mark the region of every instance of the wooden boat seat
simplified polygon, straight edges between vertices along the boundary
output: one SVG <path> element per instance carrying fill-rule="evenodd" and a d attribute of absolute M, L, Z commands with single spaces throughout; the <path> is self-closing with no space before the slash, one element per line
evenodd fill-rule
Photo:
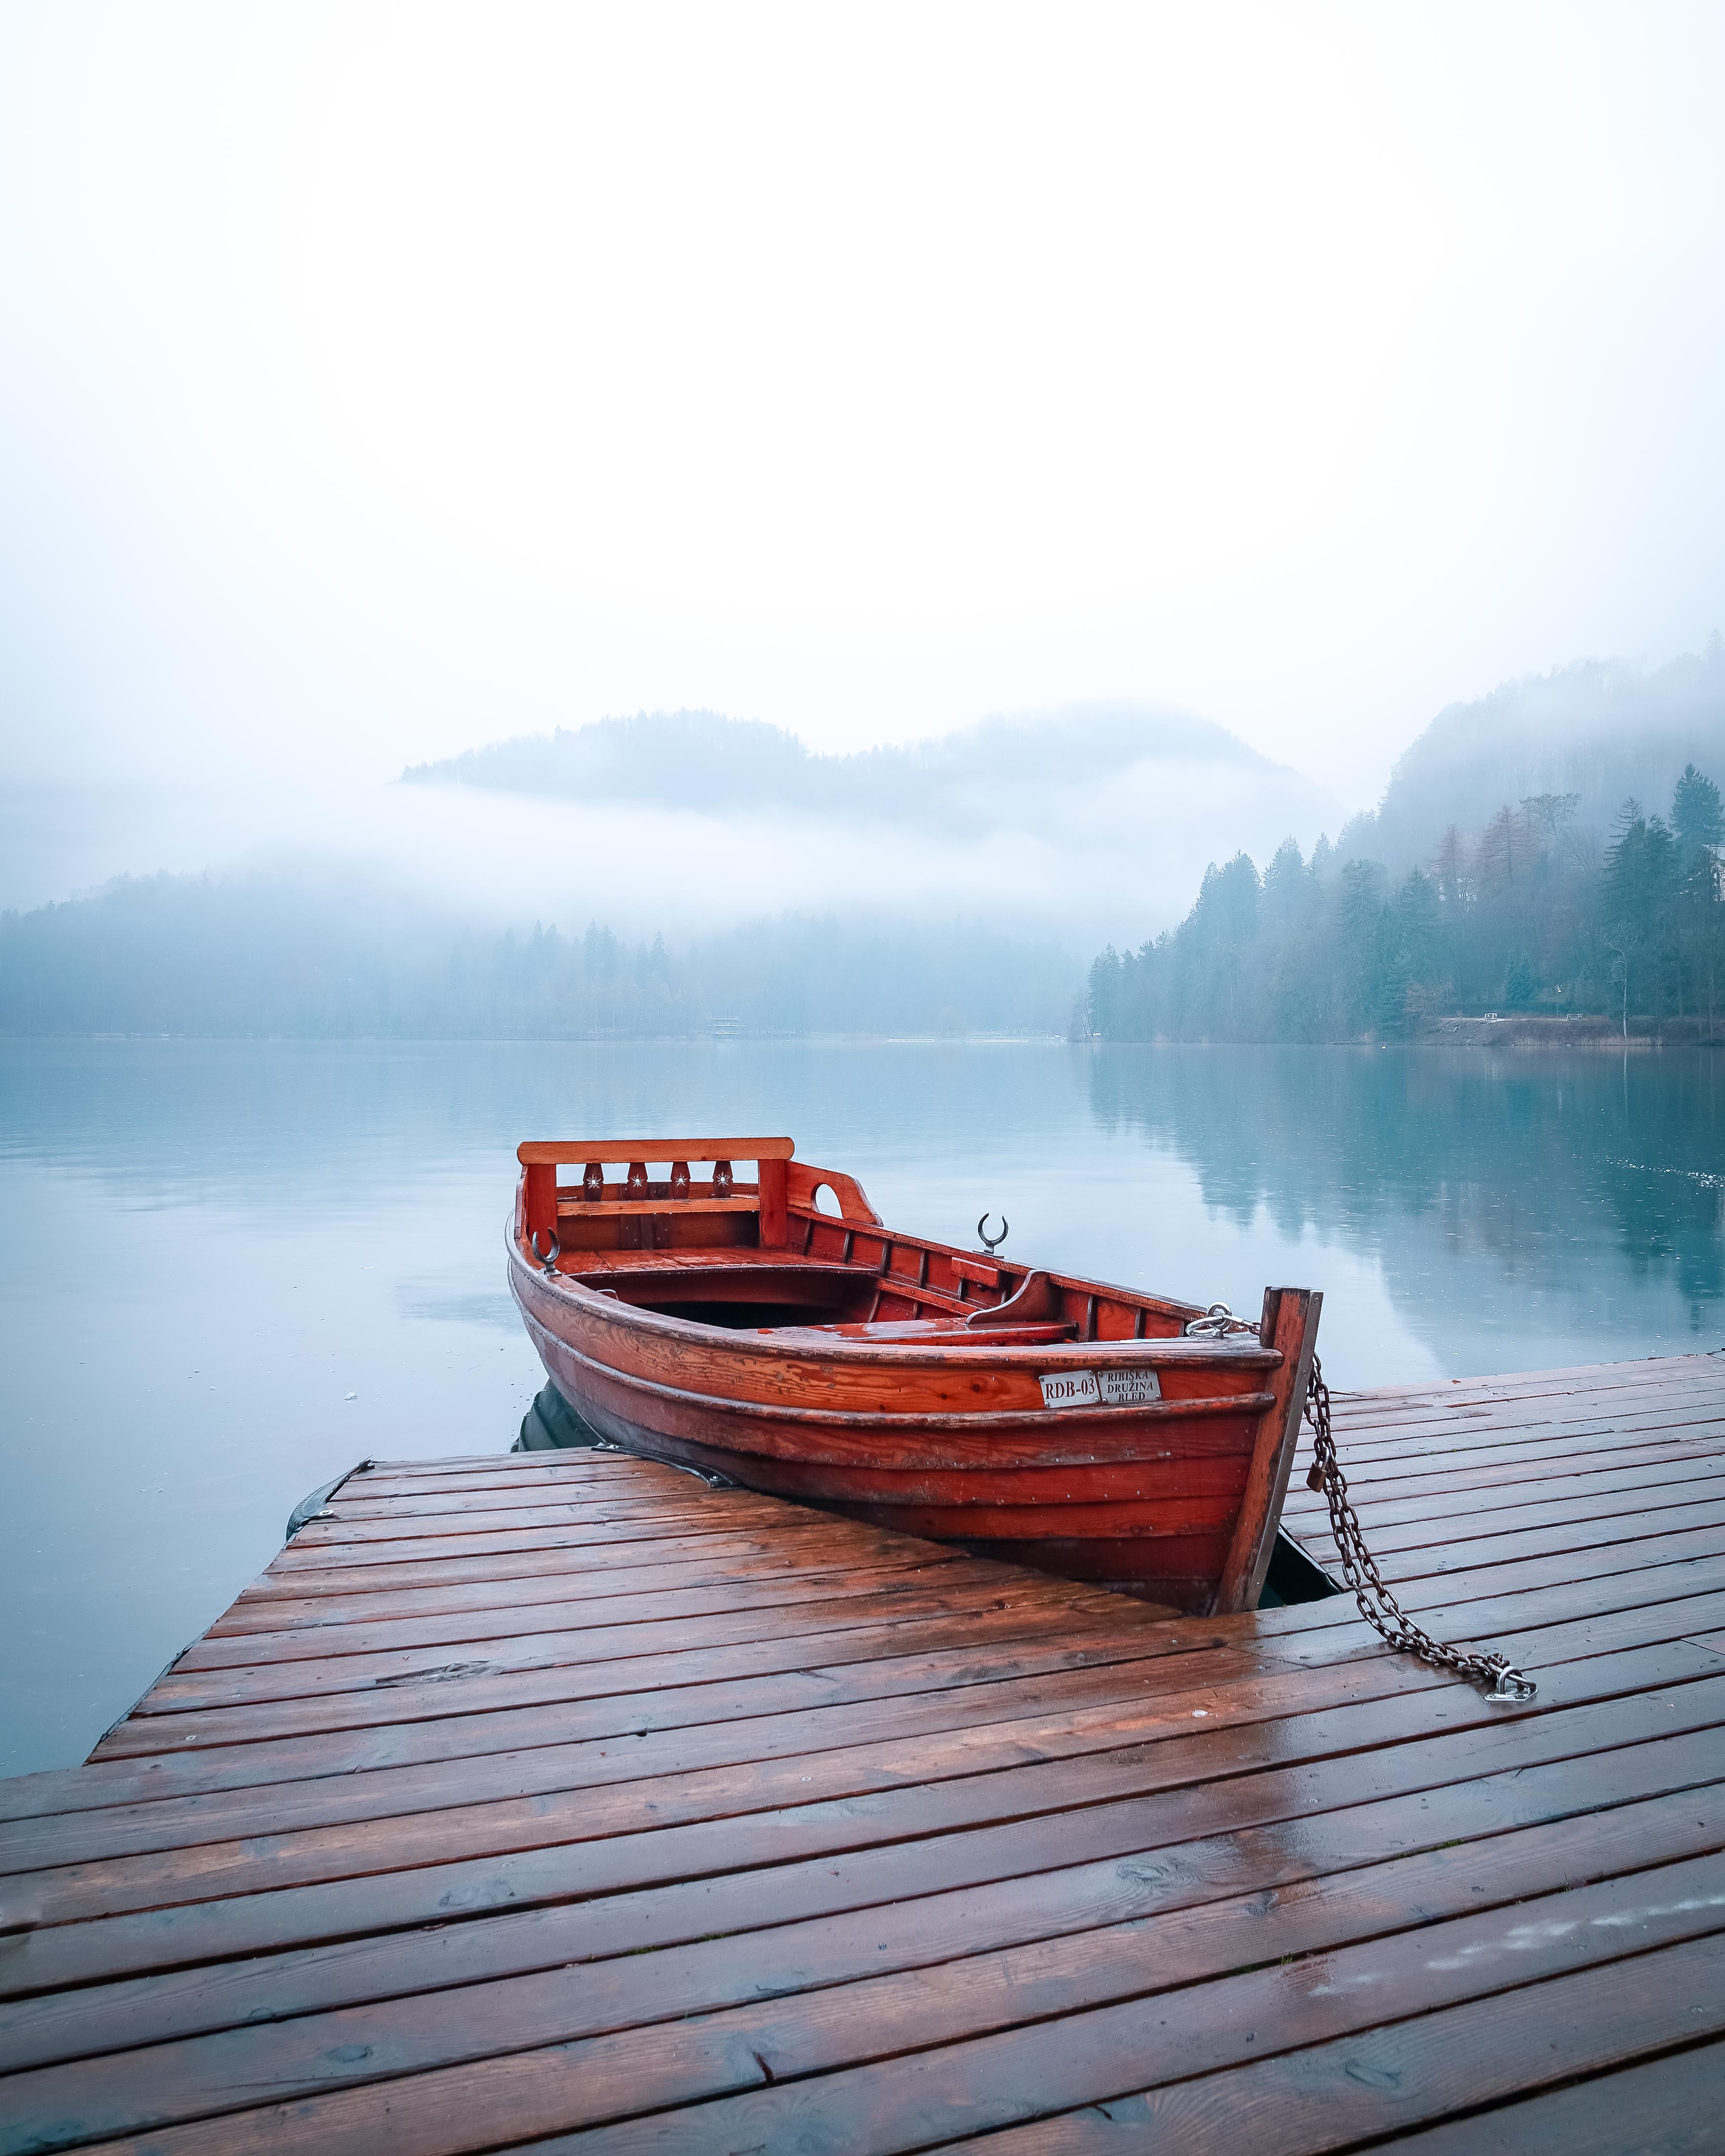
<path fill-rule="evenodd" d="M 838 1337 L 866 1342 L 916 1344 L 924 1342 L 949 1346 L 977 1347 L 993 1345 L 1035 1346 L 1074 1340 L 1079 1332 L 1076 1322 L 1056 1320 L 988 1325 L 944 1317 L 934 1318 L 832 1322 L 816 1325 L 760 1327 L 768 1337 L 785 1337 L 802 1335 Z"/>
<path fill-rule="evenodd" d="M 566 1276 L 585 1281 L 589 1275 L 625 1274 L 660 1276 L 686 1273 L 707 1269 L 742 1270 L 752 1267 L 780 1270 L 809 1265 L 824 1271 L 854 1271 L 838 1260 L 808 1260 L 783 1248 L 763 1248 L 746 1245 L 730 1245 L 709 1247 L 680 1246 L 663 1250 L 564 1249 L 557 1270 Z"/>

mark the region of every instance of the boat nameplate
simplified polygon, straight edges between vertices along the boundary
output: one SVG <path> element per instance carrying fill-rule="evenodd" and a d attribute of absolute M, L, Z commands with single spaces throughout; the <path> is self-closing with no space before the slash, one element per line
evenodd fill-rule
<path fill-rule="evenodd" d="M 1039 1379 L 1045 1406 L 1050 1409 L 1099 1404 L 1101 1394 L 1095 1371 L 1074 1371 L 1040 1373 Z"/>
<path fill-rule="evenodd" d="M 1039 1373 L 1039 1380 L 1045 1408 L 1054 1409 L 1085 1405 L 1136 1405 L 1157 1401 L 1162 1398 L 1158 1376 L 1153 1369 L 1110 1370 L 1100 1372 L 1085 1370 Z"/>
<path fill-rule="evenodd" d="M 1100 1373 L 1101 1395 L 1105 1404 L 1136 1405 L 1159 1400 L 1162 1396 L 1159 1378 L 1155 1369 L 1110 1369 Z"/>

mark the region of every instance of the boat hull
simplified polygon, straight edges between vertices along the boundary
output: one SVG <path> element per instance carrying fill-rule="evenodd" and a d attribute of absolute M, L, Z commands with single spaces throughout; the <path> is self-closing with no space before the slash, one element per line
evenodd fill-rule
<path fill-rule="evenodd" d="M 625 1449 L 792 1501 L 1202 1614 L 1255 1603 L 1285 1486 L 1318 1300 L 1303 1291 L 1271 1291 L 1265 1300 L 1264 1341 L 1161 1337 L 954 1346 L 830 1337 L 883 1327 L 750 1327 L 702 1322 L 635 1303 L 528 1261 L 517 1220 L 509 1236 L 511 1284 L 533 1343 L 556 1389 L 593 1430 Z M 837 1296 L 836 1267 L 790 1264 L 771 1282 L 757 1260 L 759 1295 Z M 1043 1380 L 1064 1373 L 1096 1397 L 1050 1408 Z M 712 1294 L 737 1292 L 715 1271 Z"/>

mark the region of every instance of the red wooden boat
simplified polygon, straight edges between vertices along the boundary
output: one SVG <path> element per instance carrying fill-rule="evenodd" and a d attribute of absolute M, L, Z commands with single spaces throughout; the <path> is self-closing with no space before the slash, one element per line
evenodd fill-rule
<path fill-rule="evenodd" d="M 601 1436 L 624 1448 L 788 1498 L 1205 1614 L 1255 1607 L 1276 1536 L 1315 1341 L 1321 1296 L 1307 1289 L 1267 1290 L 1259 1336 L 1191 1337 L 1204 1308 L 1009 1262 L 886 1229 L 852 1177 L 797 1161 L 788 1137 L 527 1142 L 508 1244 L 510 1281 L 531 1338 L 557 1391 Z M 572 1164 L 579 1179 L 560 1188 L 558 1163 Z"/>

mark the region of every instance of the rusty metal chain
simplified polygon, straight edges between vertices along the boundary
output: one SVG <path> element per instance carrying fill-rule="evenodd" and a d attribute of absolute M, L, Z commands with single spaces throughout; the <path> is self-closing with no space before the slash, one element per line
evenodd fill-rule
<path fill-rule="evenodd" d="M 1535 1697 L 1538 1686 L 1500 1654 L 1474 1654 L 1435 1640 L 1405 1613 L 1384 1579 L 1368 1547 L 1339 1463 L 1332 1429 L 1330 1396 L 1318 1357 L 1313 1353 L 1303 1411 L 1313 1430 L 1315 1458 L 1307 1476 L 1308 1488 L 1323 1493 L 1344 1578 L 1364 1620 L 1391 1646 L 1484 1686 L 1488 1703 L 1514 1703 Z M 1259 1337 L 1259 1325 L 1238 1317 L 1219 1303 L 1186 1327 L 1188 1337 L 1223 1338 L 1234 1332 Z"/>

